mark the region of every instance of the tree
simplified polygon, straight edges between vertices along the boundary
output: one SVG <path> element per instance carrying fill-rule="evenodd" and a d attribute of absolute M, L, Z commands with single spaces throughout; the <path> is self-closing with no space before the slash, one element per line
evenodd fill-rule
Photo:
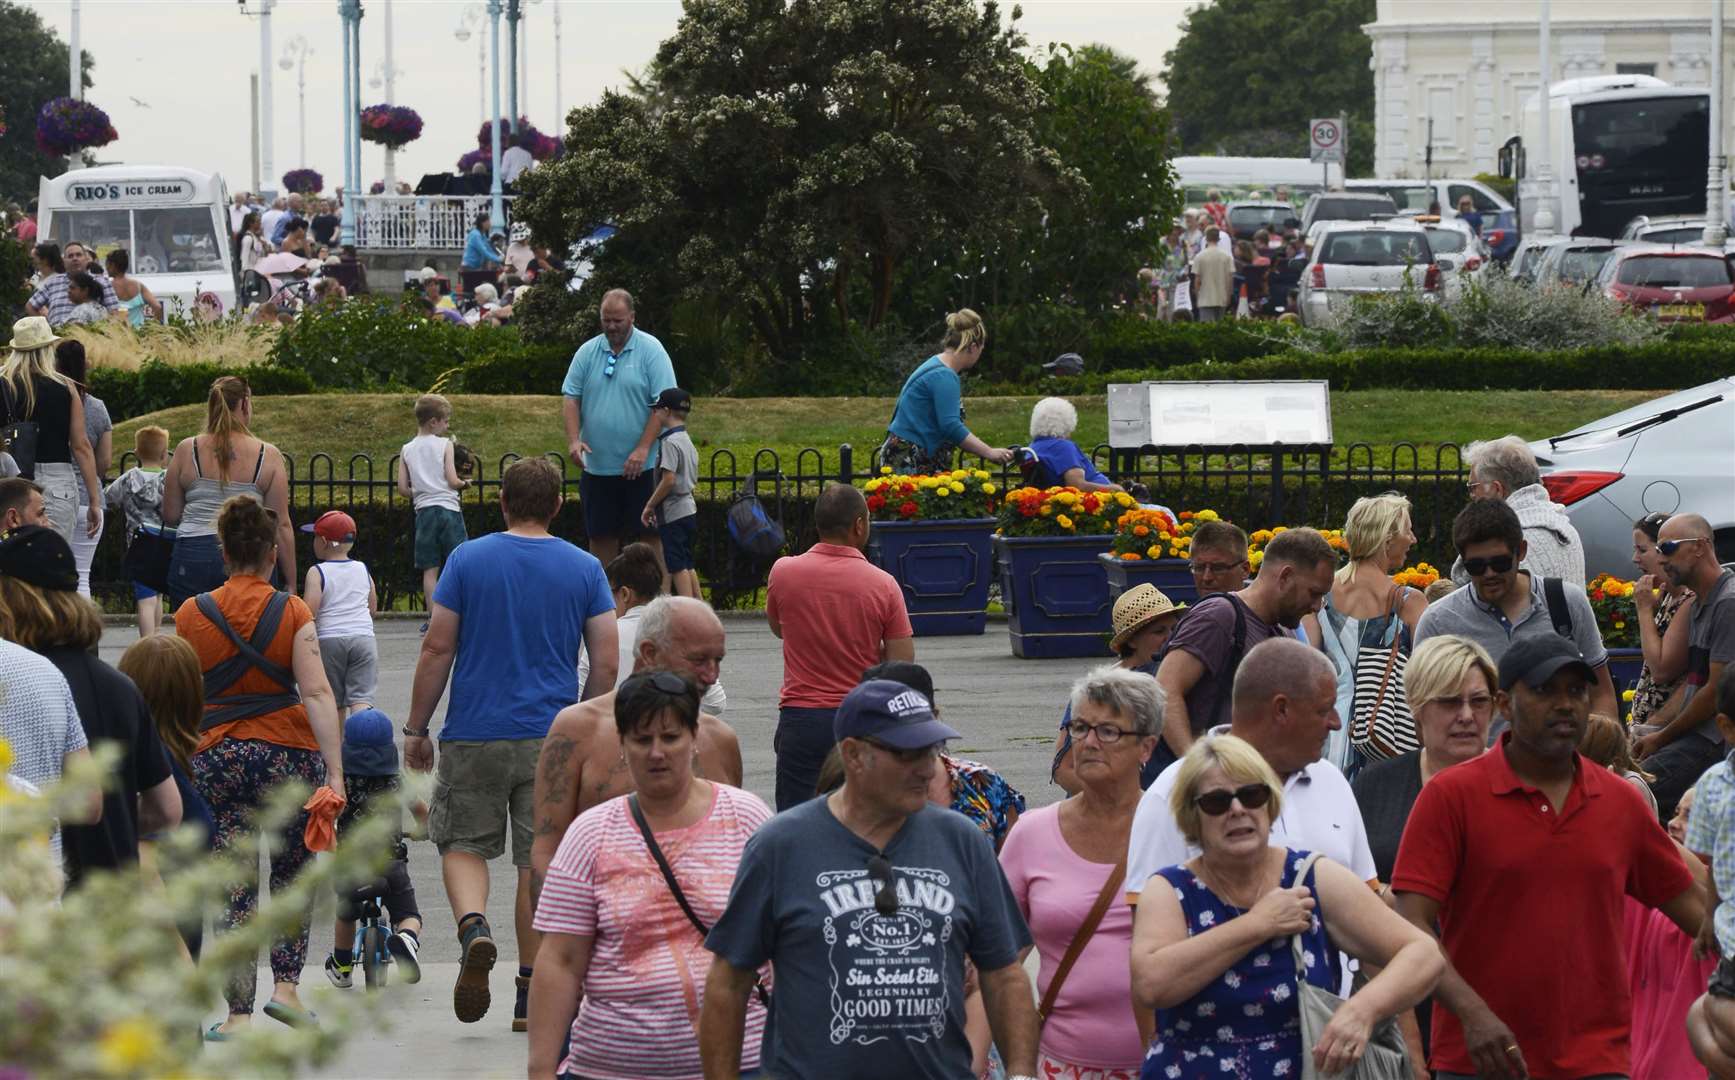
<path fill-rule="evenodd" d="M 576 237 L 605 222 L 620 230 L 595 256 L 598 280 L 647 282 L 694 297 L 718 294 L 750 321 L 759 342 L 782 363 L 796 362 L 816 333 L 878 325 L 889 315 L 900 276 L 915 253 L 940 236 L 959 248 L 991 244 L 1040 212 L 1040 197 L 1062 173 L 1058 157 L 1039 142 L 1034 123 L 1042 98 L 1023 57 L 1024 37 L 1002 21 L 998 4 L 952 0 L 690 0 L 674 36 L 663 43 L 650 70 L 659 93 L 607 94 L 596 105 L 572 111 L 565 159 L 526 175 L 519 211 L 541 238 Z"/>
<path fill-rule="evenodd" d="M 45 25 L 35 11 L 11 0 L 0 0 L 0 26 L 7 28 L 0 40 L 0 111 L 6 131 L 0 137 L 0 198 L 24 204 L 37 195 L 40 176 L 57 176 L 66 169 L 65 159 L 45 155 L 35 147 L 36 113 L 47 100 L 67 93 L 69 46 Z M 88 53 L 82 55 L 84 88 L 93 86 L 91 74 L 94 64 Z"/>
<path fill-rule="evenodd" d="M 1165 55 L 1167 104 L 1185 153 L 1306 156 L 1308 123 L 1312 118 L 1345 114 L 1349 118 L 1351 174 L 1372 169 L 1374 80 L 1370 69 L 1371 41 L 1361 28 L 1376 18 L 1376 0 L 1219 0 L 1188 11 L 1179 43 Z"/>

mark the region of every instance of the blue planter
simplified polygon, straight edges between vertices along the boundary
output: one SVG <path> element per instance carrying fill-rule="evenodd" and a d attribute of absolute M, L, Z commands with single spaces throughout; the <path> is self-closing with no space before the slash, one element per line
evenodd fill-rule
<path fill-rule="evenodd" d="M 1631 704 L 1621 699 L 1623 692 L 1636 686 L 1644 665 L 1642 648 L 1607 648 L 1609 674 L 1616 694 L 1619 710 L 1622 717 L 1629 716 Z"/>
<path fill-rule="evenodd" d="M 991 543 L 995 520 L 991 518 L 872 523 L 866 557 L 896 578 L 902 590 L 915 636 L 980 635 L 985 629 L 987 600 L 993 565 Z"/>
<path fill-rule="evenodd" d="M 1175 558 L 1170 559 L 1127 561 L 1116 558 L 1111 553 L 1100 556 L 1103 562 L 1111 601 L 1126 591 L 1142 583 L 1151 583 L 1176 606 L 1192 604 L 1198 597 L 1197 588 L 1187 560 Z"/>
<path fill-rule="evenodd" d="M 1107 535 L 1087 537 L 995 537 L 994 542 L 995 562 L 1008 618 L 1012 653 L 1020 658 L 1083 657 L 1106 656 L 1112 606 L 1104 564 L 1098 556 L 1109 549 L 1113 537 Z"/>

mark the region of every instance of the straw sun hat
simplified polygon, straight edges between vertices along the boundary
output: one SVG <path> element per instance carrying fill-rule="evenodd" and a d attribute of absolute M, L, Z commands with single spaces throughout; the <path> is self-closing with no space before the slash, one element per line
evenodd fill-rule
<path fill-rule="evenodd" d="M 1149 583 L 1142 583 L 1122 594 L 1115 602 L 1112 614 L 1113 636 L 1110 643 L 1111 650 L 1118 652 L 1125 642 L 1156 619 L 1184 610 L 1185 605 L 1176 606 L 1166 595 Z"/>

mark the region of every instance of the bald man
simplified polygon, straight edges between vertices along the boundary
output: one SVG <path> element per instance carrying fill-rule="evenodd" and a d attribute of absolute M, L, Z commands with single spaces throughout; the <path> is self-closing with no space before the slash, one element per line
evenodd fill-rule
<path fill-rule="evenodd" d="M 1657 547 L 1664 560 L 1663 569 L 1672 585 L 1690 588 L 1695 596 L 1688 633 L 1688 659 L 1684 688 L 1652 716 L 1659 729 L 1636 740 L 1635 752 L 1655 779 L 1651 782 L 1661 819 L 1667 822 L 1682 794 L 1729 750 L 1716 727 L 1715 686 L 1735 654 L 1735 571 L 1725 570 L 1718 562 L 1713 531 L 1708 520 L 1698 514 L 1676 514 L 1659 529 Z"/>

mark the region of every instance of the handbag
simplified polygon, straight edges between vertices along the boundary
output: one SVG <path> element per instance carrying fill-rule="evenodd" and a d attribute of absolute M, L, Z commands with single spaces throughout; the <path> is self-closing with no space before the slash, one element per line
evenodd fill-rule
<path fill-rule="evenodd" d="M 4 416 L 0 423 L 0 449 L 12 456 L 22 478 L 34 481 L 39 427 L 36 421 L 16 418 L 10 386 L 0 388 L 0 415 Z"/>
<path fill-rule="evenodd" d="M 1300 1080 L 1324 1080 L 1314 1064 L 1313 1051 L 1334 1013 L 1345 1002 L 1338 995 L 1308 982 L 1304 976 L 1305 964 L 1301 934 L 1291 936 L 1296 971 L 1302 1048 Z M 1332 1076 L 1332 1080 L 1416 1080 L 1407 1047 L 1395 1017 L 1387 1017 L 1375 1024 L 1364 1052 L 1355 1064 Z M 1321 856 L 1313 852 L 1301 863 L 1294 880 L 1302 883 Z"/>
<path fill-rule="evenodd" d="M 641 809 L 636 793 L 627 796 L 629 811 L 649 851 L 656 863 L 674 899 L 693 926 L 698 930 L 702 938 L 711 931 L 698 916 L 685 896 Z M 753 989 L 762 1006 L 770 1008 L 770 997 L 761 977 L 756 976 Z"/>
<path fill-rule="evenodd" d="M 1406 632 L 1398 613 L 1402 589 L 1395 586 L 1392 593 L 1391 614 L 1394 635 L 1390 646 L 1361 646 L 1356 655 L 1354 690 L 1351 709 L 1350 740 L 1353 747 L 1370 761 L 1391 758 L 1420 749 L 1420 744 L 1414 719 L 1403 691 L 1407 654 L 1402 647 Z"/>
<path fill-rule="evenodd" d="M 1124 855 L 1114 868 L 1091 909 L 1075 933 L 1038 1007 L 1039 1021 L 1045 1022 L 1053 1008 L 1063 984 L 1105 916 L 1110 905 L 1119 893 L 1125 878 L 1126 860 Z"/>

